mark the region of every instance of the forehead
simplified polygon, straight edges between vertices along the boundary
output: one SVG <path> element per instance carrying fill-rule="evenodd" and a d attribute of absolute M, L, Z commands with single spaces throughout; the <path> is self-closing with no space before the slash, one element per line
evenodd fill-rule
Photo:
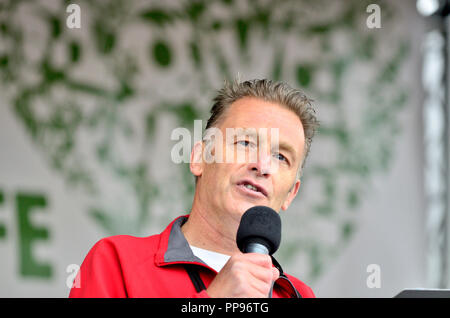
<path fill-rule="evenodd" d="M 303 135 L 303 126 L 298 116 L 288 108 L 276 103 L 252 97 L 245 97 L 236 101 L 225 111 L 223 120 L 220 126 L 224 128 L 230 127 L 267 128 L 277 128 L 281 129 L 285 127 L 294 130 L 299 134 Z M 241 127 L 237 125 L 242 124 Z"/>
<path fill-rule="evenodd" d="M 228 128 L 269 128 L 278 128 L 280 144 L 285 143 L 289 144 L 301 154 L 303 153 L 305 139 L 302 124 L 299 117 L 292 111 L 286 107 L 276 103 L 252 97 L 244 97 L 232 103 L 225 113 L 223 120 L 219 126 L 222 131 Z"/>

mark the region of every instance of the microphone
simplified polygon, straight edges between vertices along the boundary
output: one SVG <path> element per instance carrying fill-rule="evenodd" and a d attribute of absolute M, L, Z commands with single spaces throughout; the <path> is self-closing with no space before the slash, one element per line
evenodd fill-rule
<path fill-rule="evenodd" d="M 276 252 L 279 247 L 281 239 L 281 220 L 279 214 L 268 206 L 254 206 L 246 211 L 242 216 L 237 233 L 236 241 L 239 249 L 244 253 L 257 253 L 271 255 Z"/>

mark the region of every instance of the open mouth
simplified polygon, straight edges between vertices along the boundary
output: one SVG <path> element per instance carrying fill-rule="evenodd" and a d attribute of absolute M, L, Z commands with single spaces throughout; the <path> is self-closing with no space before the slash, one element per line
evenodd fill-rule
<path fill-rule="evenodd" d="M 238 183 L 238 186 L 243 189 L 246 193 L 256 195 L 260 197 L 262 196 L 265 197 L 267 196 L 267 193 L 265 189 L 258 185 L 250 182 L 251 181 L 242 181 Z"/>

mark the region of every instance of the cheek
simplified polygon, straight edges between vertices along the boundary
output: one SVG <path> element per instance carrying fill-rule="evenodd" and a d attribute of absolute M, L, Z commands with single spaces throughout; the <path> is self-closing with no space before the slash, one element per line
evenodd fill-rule
<path fill-rule="evenodd" d="M 296 178 L 292 176 L 293 175 L 289 173 L 284 175 L 277 179 L 278 183 L 274 184 L 275 190 L 276 188 L 277 198 L 282 201 L 286 199 L 286 198 L 289 194 L 294 188 L 296 183 Z"/>
<path fill-rule="evenodd" d="M 219 186 L 229 179 L 227 171 L 222 163 L 212 163 L 206 165 L 204 170 L 205 172 L 205 176 L 207 176 L 207 183 L 213 187 L 215 187 Z"/>

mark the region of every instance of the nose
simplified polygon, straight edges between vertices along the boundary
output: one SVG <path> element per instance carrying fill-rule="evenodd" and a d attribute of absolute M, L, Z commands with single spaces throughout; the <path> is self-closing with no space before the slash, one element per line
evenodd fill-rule
<path fill-rule="evenodd" d="M 266 176 L 266 177 L 272 174 L 273 173 L 272 168 L 272 157 L 270 153 L 261 152 L 259 153 L 258 153 L 256 162 L 252 163 L 249 164 L 249 169 L 256 172 L 259 176 Z"/>

